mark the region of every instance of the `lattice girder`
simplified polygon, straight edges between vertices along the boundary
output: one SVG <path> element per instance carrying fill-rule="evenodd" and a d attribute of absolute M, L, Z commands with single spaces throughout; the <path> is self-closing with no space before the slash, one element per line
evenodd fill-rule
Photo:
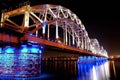
<path fill-rule="evenodd" d="M 66 45 L 70 45 L 71 43 L 69 42 L 73 42 L 74 45 L 76 42 L 77 47 L 80 48 L 90 50 L 94 52 L 96 51 L 94 49 L 98 50 L 98 49 L 100 46 L 98 41 L 97 40 L 92 42 L 90 38 L 89 37 L 84 25 L 83 25 L 81 21 L 78 17 L 78 16 L 68 9 L 59 5 L 45 4 L 44 5 L 40 5 L 34 6 L 27 5 L 11 11 L 2 13 L 1 20 L 1 27 L 5 27 L 10 28 L 18 32 L 28 34 L 32 34 L 36 33 L 36 36 L 40 34 L 38 33 L 40 30 L 44 31 L 43 34 L 45 34 L 45 31 L 48 30 L 49 33 L 51 31 L 48 28 L 54 27 L 56 30 L 55 35 L 56 33 L 56 38 L 59 38 L 59 28 L 62 28 L 63 32 L 64 32 L 63 35 L 65 34 L 66 35 L 62 37 L 66 38 L 64 40 L 64 44 Z M 101 51 L 107 54 L 107 53 L 103 48 Z M 48 38 L 50 37 L 50 34 L 47 34 Z M 72 39 L 69 38 L 73 37 L 72 38 Z M 45 28 L 46 30 L 44 30 Z M 71 40 L 73 41 L 70 41 Z"/>

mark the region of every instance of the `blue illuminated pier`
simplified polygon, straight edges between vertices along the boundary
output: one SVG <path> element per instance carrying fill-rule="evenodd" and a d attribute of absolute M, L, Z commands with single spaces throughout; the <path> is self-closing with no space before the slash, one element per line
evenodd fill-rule
<path fill-rule="evenodd" d="M 77 61 L 79 63 L 94 63 L 98 62 L 107 61 L 108 59 L 109 58 L 102 57 L 90 56 L 80 56 Z"/>
<path fill-rule="evenodd" d="M 41 69 L 40 70 L 41 66 L 41 55 L 43 51 L 43 46 L 41 45 L 24 45 L 22 44 L 20 48 L 16 48 L 11 46 L 7 46 L 4 48 L 0 48 L 0 76 L 4 76 L 5 78 L 5 76 L 18 77 L 29 77 L 36 76 L 40 75 Z"/>
<path fill-rule="evenodd" d="M 83 63 L 77 64 L 78 70 L 78 77 L 79 75 L 78 80 L 110 80 L 109 77 L 110 77 L 109 68 L 108 64 L 109 64 L 108 60 L 99 60 L 101 61 L 97 61 L 93 63 L 92 63 L 89 61 L 86 62 L 88 63 Z"/>

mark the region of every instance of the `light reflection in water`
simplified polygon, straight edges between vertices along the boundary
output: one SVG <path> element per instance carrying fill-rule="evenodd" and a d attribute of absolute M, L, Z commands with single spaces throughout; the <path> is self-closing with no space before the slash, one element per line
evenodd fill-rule
<path fill-rule="evenodd" d="M 99 61 L 95 63 L 82 63 L 78 64 L 78 77 L 79 75 L 78 80 L 109 80 L 110 79 L 110 75 L 109 70 L 108 61 L 103 62 L 105 61 Z"/>
<path fill-rule="evenodd" d="M 116 72 L 114 61 L 112 61 L 112 65 L 115 78 L 117 77 Z"/>
<path fill-rule="evenodd" d="M 75 61 L 42 61 L 41 66 L 41 73 L 40 75 L 36 77 L 20 78 L 16 78 L 13 80 L 24 80 L 22 79 L 27 80 L 109 80 L 110 74 L 109 76 L 109 72 L 108 69 L 109 71 L 108 63 L 107 61 L 103 61 L 99 62 L 101 61 L 94 63 L 81 63 L 79 64 Z M 29 71 L 35 72 L 31 70 L 35 70 L 38 71 L 38 69 L 33 67 L 31 69 L 31 64 L 33 64 L 33 62 L 31 59 L 29 62 L 24 62 L 24 61 L 20 63 L 21 67 L 28 64 L 30 68 L 28 69 L 27 67 L 28 72 Z M 21 57 L 21 56 L 25 58 L 27 59 L 25 61 L 28 59 L 26 56 L 27 55 L 22 55 L 20 56 L 19 54 L 20 59 Z M 4 76 L 4 79 L 8 79 L 7 77 L 5 78 Z M 20 71 L 16 72 L 19 73 L 19 72 Z M 30 59 L 31 57 L 29 56 Z M 33 57 L 32 59 L 34 60 Z"/>

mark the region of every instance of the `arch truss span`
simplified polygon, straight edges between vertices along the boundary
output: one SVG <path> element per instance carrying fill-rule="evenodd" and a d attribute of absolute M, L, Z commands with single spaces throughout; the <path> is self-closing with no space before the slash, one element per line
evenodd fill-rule
<path fill-rule="evenodd" d="M 62 44 L 84 50 L 91 51 L 91 44 L 90 39 L 84 25 L 83 25 L 81 21 L 76 14 L 71 11 L 68 9 L 59 5 L 43 4 L 45 5 L 41 5 L 33 6 L 27 5 L 22 7 L 8 12 L 2 13 L 1 22 L 1 27 L 6 27 L 14 30 L 18 32 L 27 34 L 33 36 L 39 37 L 48 40 L 56 42 L 60 44 Z"/>

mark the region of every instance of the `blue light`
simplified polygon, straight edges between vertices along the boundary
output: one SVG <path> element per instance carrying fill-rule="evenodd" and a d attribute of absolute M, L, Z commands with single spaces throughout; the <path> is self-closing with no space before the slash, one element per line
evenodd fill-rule
<path fill-rule="evenodd" d="M 5 53 L 14 53 L 14 49 L 15 50 L 13 47 L 7 46 L 6 45 L 5 51 L 4 49 Z"/>
<path fill-rule="evenodd" d="M 39 49 L 39 53 L 42 53 L 41 49 L 40 51 Z"/>
<path fill-rule="evenodd" d="M 88 56 L 88 60 L 92 59 L 90 58 L 92 57 Z"/>
<path fill-rule="evenodd" d="M 43 27 L 47 28 L 46 27 L 46 21 L 43 22 Z"/>
<path fill-rule="evenodd" d="M 27 48 L 23 48 L 21 51 L 21 53 L 27 53 L 28 51 L 28 49 Z"/>
<path fill-rule="evenodd" d="M 31 50 L 30 48 L 31 53 L 42 53 L 42 51 L 40 50 L 38 45 L 32 45 Z"/>
<path fill-rule="evenodd" d="M 2 48 L 0 48 L 0 53 L 2 53 Z"/>
<path fill-rule="evenodd" d="M 43 49 L 43 46 L 39 47 L 42 49 Z"/>
<path fill-rule="evenodd" d="M 33 44 L 33 45 L 28 47 L 27 45 L 21 45 L 20 53 L 42 53 L 42 50 L 43 46 L 38 46 L 40 45 Z"/>
<path fill-rule="evenodd" d="M 32 45 L 32 47 L 38 47 L 38 45 Z"/>
<path fill-rule="evenodd" d="M 23 54 L 26 53 L 30 53 L 30 51 L 34 52 L 35 53 L 42 53 L 42 50 L 39 49 L 41 49 L 39 45 L 31 45 L 33 46 L 29 45 L 21 45 L 21 47 L 17 49 L 10 46 L 6 46 L 5 48 L 1 48 L 0 46 L 0 53 L 5 53 L 5 54 L 1 54 L 0 59 L 0 76 L 11 76 L 12 73 L 12 76 L 16 76 L 16 77 L 18 76 L 23 77 L 27 76 L 25 77 L 30 76 L 34 76 L 33 73 L 34 71 L 35 73 L 35 75 L 39 75 L 40 71 L 40 67 L 37 67 L 37 71 L 35 71 L 36 65 L 40 65 L 41 55 L 31 54 Z M 15 53 L 16 51 L 20 51 L 16 54 L 7 54 L 8 53 Z M 30 71 L 31 69 L 31 73 Z"/>
<path fill-rule="evenodd" d="M 29 34 L 31 36 L 34 34 Z"/>
<path fill-rule="evenodd" d="M 85 61 L 87 58 L 86 56 L 83 57 Z"/>
<path fill-rule="evenodd" d="M 31 53 L 38 53 L 39 51 L 39 49 L 32 47 L 31 49 Z"/>
<path fill-rule="evenodd" d="M 22 53 L 27 53 L 28 51 L 27 45 L 22 45 L 22 49 L 19 51 Z"/>
<path fill-rule="evenodd" d="M 43 35 L 45 32 L 46 26 L 46 22 L 44 20 L 43 25 Z"/>
<path fill-rule="evenodd" d="M 21 47 L 27 47 L 27 45 L 21 45 Z"/>

